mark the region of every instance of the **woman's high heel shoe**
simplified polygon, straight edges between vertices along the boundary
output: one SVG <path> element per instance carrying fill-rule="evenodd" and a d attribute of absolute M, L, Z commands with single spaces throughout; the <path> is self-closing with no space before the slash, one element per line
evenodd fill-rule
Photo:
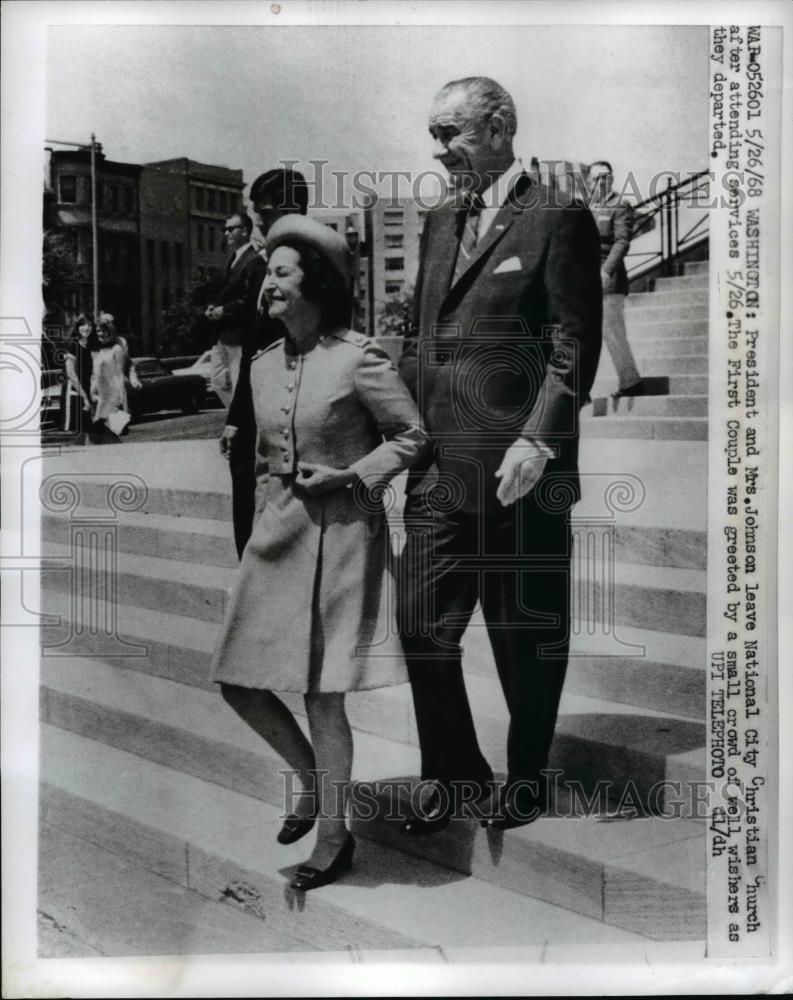
<path fill-rule="evenodd" d="M 280 831 L 277 836 L 277 841 L 281 844 L 290 844 L 296 842 L 308 833 L 313 827 L 316 821 L 316 813 L 306 817 L 301 817 L 295 814 L 291 814 L 287 816 Z"/>
<path fill-rule="evenodd" d="M 352 860 L 355 848 L 355 841 L 352 835 L 348 834 L 347 838 L 333 861 L 328 868 L 321 870 L 309 865 L 302 865 L 297 871 L 290 885 L 293 889 L 305 892 L 334 882 L 346 871 L 352 867 Z"/>

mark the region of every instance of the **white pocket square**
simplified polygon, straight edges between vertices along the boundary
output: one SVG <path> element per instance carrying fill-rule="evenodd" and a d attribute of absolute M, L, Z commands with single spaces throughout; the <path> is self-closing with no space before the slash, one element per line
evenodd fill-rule
<path fill-rule="evenodd" d="M 502 261 L 492 273 L 497 274 L 512 272 L 521 270 L 522 266 L 519 258 L 515 256 Z"/>

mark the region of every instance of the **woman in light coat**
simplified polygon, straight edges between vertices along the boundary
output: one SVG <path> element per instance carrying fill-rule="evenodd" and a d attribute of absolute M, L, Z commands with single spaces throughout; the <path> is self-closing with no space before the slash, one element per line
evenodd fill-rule
<path fill-rule="evenodd" d="M 393 615 L 393 580 L 390 569 L 390 539 L 382 497 L 383 485 L 421 457 L 428 443 L 415 404 L 386 353 L 375 342 L 347 328 L 351 307 L 349 252 L 345 240 L 326 225 L 293 214 L 275 222 L 267 238 L 268 265 L 264 289 L 270 317 L 282 320 L 288 334 L 252 358 L 251 383 L 257 429 L 257 520 L 243 556 L 213 660 L 212 675 L 228 704 L 288 762 L 304 793 L 278 834 L 278 841 L 291 844 L 317 825 L 316 843 L 307 864 L 300 868 L 291 886 L 305 891 L 334 881 L 351 864 L 355 843 L 346 826 L 344 800 L 352 766 L 352 737 L 344 706 L 344 693 L 407 682 L 407 673 Z M 302 693 L 311 737 L 309 742 L 288 707 L 273 692 Z"/>

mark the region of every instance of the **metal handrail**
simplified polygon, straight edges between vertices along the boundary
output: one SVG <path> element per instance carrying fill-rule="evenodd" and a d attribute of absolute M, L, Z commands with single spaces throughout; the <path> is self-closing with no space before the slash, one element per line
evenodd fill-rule
<path fill-rule="evenodd" d="M 675 185 L 670 177 L 665 190 L 651 196 L 634 206 L 634 234 L 639 235 L 644 231 L 650 231 L 646 224 L 657 217 L 660 223 L 658 230 L 660 245 L 658 249 L 629 252 L 625 257 L 640 257 L 644 259 L 627 268 L 629 280 L 634 280 L 660 266 L 665 275 L 670 276 L 675 273 L 675 263 L 683 252 L 706 241 L 709 236 L 707 206 L 702 206 L 706 214 L 692 224 L 681 237 L 679 230 L 679 211 L 681 202 L 692 195 L 711 179 L 711 171 L 702 171 Z"/>

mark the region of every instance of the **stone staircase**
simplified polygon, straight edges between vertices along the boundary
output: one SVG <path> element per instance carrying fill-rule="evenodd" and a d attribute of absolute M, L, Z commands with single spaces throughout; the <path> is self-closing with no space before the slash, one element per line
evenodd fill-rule
<path fill-rule="evenodd" d="M 582 433 L 591 437 L 702 441 L 707 440 L 707 388 L 708 354 L 707 348 L 708 292 L 707 261 L 686 264 L 685 276 L 656 279 L 654 291 L 628 295 L 625 309 L 626 328 L 640 374 L 651 379 L 668 378 L 668 394 L 611 400 L 610 396 L 617 388 L 617 376 L 605 345 L 597 378 L 591 393 L 594 412 L 600 415 L 598 420 L 585 422 Z"/>
<path fill-rule="evenodd" d="M 705 499 L 701 473 L 706 457 L 706 315 L 697 314 L 707 281 L 699 265 L 639 298 L 672 305 L 629 305 L 629 336 L 649 347 L 642 360 L 655 358 L 653 373 L 670 376 L 670 396 L 636 398 L 632 412 L 585 418 L 581 455 L 585 495 L 576 509 L 575 621 L 571 657 L 551 764 L 561 772 L 555 815 L 503 834 L 463 820 L 435 837 L 412 842 L 398 833 L 398 818 L 352 819 L 359 846 L 353 871 L 338 883 L 300 898 L 285 888 L 292 868 L 309 854 L 311 837 L 289 848 L 275 844 L 283 793 L 280 760 L 235 717 L 208 681 L 208 661 L 236 566 L 229 519 L 228 473 L 210 440 L 74 450 L 43 460 L 42 611 L 49 616 L 42 630 L 42 818 L 198 892 L 240 906 L 309 949 L 390 950 L 494 945 L 530 948 L 549 942 L 631 945 L 650 939 L 703 939 L 705 918 L 704 825 L 675 806 L 689 783 L 704 780 L 705 618 Z M 355 734 L 354 780 L 363 784 L 416 776 L 420 765 L 409 687 L 350 694 L 347 705 Z M 506 712 L 482 620 L 477 614 L 465 636 L 465 671 L 481 744 L 497 773 L 505 770 Z M 696 357 L 695 372 L 676 375 L 665 364 Z M 289 696 L 289 703 L 305 726 L 301 698 Z M 79 495 L 57 487 L 58 479 L 76 484 Z M 606 780 L 609 793 L 585 806 Z M 398 544 L 401 527 L 397 511 L 391 524 Z M 620 438 L 618 454 L 602 437 Z M 597 382 L 606 390 L 608 371 Z"/>

